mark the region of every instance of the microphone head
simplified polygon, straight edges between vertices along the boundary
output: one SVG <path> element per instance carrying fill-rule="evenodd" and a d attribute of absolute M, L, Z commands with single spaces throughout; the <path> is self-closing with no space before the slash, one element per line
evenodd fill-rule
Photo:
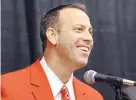
<path fill-rule="evenodd" d="M 89 70 L 85 72 L 84 77 L 85 82 L 89 83 L 87 84 L 91 84 L 95 83 L 95 75 L 98 73 L 92 70 Z"/>

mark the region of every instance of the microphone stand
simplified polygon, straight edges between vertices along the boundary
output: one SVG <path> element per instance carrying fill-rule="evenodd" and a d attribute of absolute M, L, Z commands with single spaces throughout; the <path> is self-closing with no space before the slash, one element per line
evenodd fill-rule
<path fill-rule="evenodd" d="M 121 89 L 121 88 L 123 85 L 123 83 L 119 80 L 115 80 L 117 81 L 112 82 L 114 81 L 110 82 L 109 83 L 109 84 L 113 89 L 115 93 L 115 100 L 123 100 Z"/>

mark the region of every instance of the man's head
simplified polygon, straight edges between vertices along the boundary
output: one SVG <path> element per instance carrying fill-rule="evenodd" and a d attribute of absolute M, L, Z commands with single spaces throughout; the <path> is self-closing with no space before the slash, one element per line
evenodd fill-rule
<path fill-rule="evenodd" d="M 87 64 L 89 55 L 93 45 L 92 32 L 92 26 L 91 26 L 89 18 L 85 12 L 85 6 L 81 4 L 71 4 L 73 5 L 68 5 L 60 6 L 54 9 L 49 11 L 42 19 L 41 24 L 41 38 L 44 44 L 44 46 L 46 42 L 46 46 L 44 49 L 49 47 L 49 48 L 54 50 L 59 57 L 72 64 L 76 66 L 84 66 Z"/>
<path fill-rule="evenodd" d="M 49 11 L 42 17 L 40 25 L 40 36 L 43 43 L 43 50 L 44 52 L 47 40 L 46 32 L 49 27 L 55 28 L 58 24 L 59 21 L 60 11 L 65 8 L 76 8 L 81 10 L 85 12 L 86 12 L 86 8 L 85 5 L 81 4 L 70 4 L 68 5 L 61 5 L 57 7 L 52 9 Z"/>

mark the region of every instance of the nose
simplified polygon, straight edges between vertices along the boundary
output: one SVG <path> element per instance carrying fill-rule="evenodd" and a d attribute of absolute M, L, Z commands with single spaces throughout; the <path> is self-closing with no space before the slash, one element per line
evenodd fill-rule
<path fill-rule="evenodd" d="M 94 43 L 93 42 L 93 38 L 91 33 L 87 32 L 83 37 L 82 40 L 83 38 L 83 42 L 84 41 L 88 44 Z"/>

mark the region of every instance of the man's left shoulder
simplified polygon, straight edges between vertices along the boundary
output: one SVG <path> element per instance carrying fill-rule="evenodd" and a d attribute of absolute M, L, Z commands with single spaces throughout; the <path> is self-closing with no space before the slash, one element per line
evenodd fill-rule
<path fill-rule="evenodd" d="M 74 79 L 76 82 L 77 85 L 78 83 L 78 87 L 79 87 L 81 91 L 85 91 L 88 96 L 93 97 L 91 96 L 99 98 L 98 100 L 103 100 L 103 97 L 102 96 L 97 90 L 90 86 L 86 84 L 74 77 Z"/>

